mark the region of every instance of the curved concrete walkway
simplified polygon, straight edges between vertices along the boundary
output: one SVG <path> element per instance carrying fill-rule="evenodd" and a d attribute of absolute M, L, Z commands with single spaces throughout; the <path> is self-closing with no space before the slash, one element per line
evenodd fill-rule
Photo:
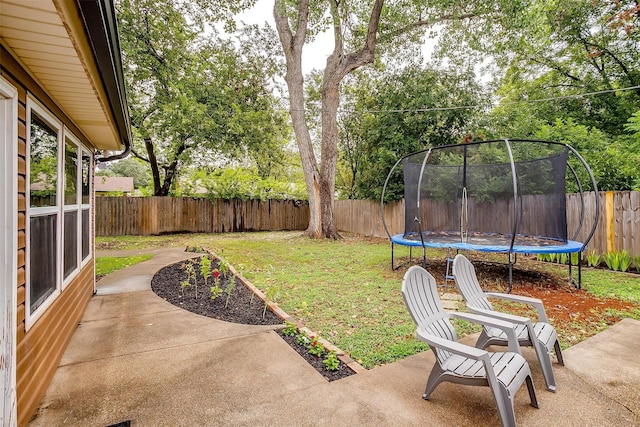
<path fill-rule="evenodd" d="M 430 402 L 420 398 L 433 360 L 432 352 L 427 352 L 329 384 L 276 334 L 273 326 L 255 326 L 232 324 L 196 315 L 169 304 L 150 291 L 150 278 L 162 266 L 194 256 L 179 249 L 154 250 L 155 258 L 112 274 L 98 282 L 97 291 L 69 345 L 53 380 L 30 426 L 106 426 L 129 420 L 132 426 L 337 426 L 483 426 L 499 424 L 496 407 L 488 389 L 443 383 L 435 391 Z M 526 389 L 516 395 L 516 416 L 519 424 L 525 426 L 569 426 L 640 425 L 640 359 L 636 356 L 640 337 L 640 321 L 625 320 L 606 331 L 564 351 L 566 366 L 554 365 L 558 387 L 557 394 L 546 391 L 534 352 L 523 349 L 533 371 L 540 409 L 529 407 Z M 463 341 L 470 343 L 475 337 L 467 337 Z"/>

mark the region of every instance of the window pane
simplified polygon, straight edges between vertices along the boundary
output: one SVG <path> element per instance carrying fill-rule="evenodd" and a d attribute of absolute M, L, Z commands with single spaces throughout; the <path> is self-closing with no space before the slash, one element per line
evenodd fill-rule
<path fill-rule="evenodd" d="M 82 212 L 82 260 L 89 256 L 90 250 L 90 210 L 85 208 Z"/>
<path fill-rule="evenodd" d="M 67 140 L 65 144 L 65 151 L 64 168 L 65 172 L 64 205 L 74 205 L 78 203 L 77 198 L 77 179 L 78 175 L 77 152 L 77 147 Z"/>
<path fill-rule="evenodd" d="M 32 112 L 30 132 L 30 207 L 56 206 L 57 176 L 57 155 L 58 151 L 57 144 L 57 132 L 50 127 L 34 113 Z"/>
<path fill-rule="evenodd" d="M 68 275 L 76 269 L 78 264 L 77 259 L 78 239 L 77 226 L 78 212 L 76 211 L 64 212 L 64 278 L 68 277 Z"/>
<path fill-rule="evenodd" d="M 39 216 L 30 218 L 30 244 L 29 248 L 30 256 L 30 283 L 28 287 L 30 294 L 30 306 L 31 312 L 35 311 L 42 303 L 45 299 L 55 291 L 57 274 L 56 267 L 56 224 L 57 214 Z"/>
<path fill-rule="evenodd" d="M 90 204 L 90 195 L 91 163 L 91 159 L 88 154 L 83 152 L 82 155 L 82 204 Z"/>

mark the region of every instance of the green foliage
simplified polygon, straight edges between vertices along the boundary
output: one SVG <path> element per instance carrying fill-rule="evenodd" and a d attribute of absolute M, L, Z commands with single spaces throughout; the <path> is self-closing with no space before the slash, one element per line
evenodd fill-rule
<path fill-rule="evenodd" d="M 457 143 L 474 128 L 474 122 L 477 112 L 470 109 L 445 109 L 450 106 L 479 104 L 484 97 L 482 89 L 475 80 L 472 72 L 458 69 L 428 69 L 414 66 L 397 73 L 389 73 L 376 76 L 372 73 L 365 74 L 350 88 L 355 110 L 342 118 L 339 146 L 342 150 L 341 161 L 343 173 L 341 189 L 347 197 L 358 198 L 380 199 L 383 184 L 392 166 L 402 156 L 429 146 L 436 146 Z M 404 197 L 401 172 L 390 181 L 386 195 L 388 201 L 397 200 Z M 413 111 L 436 105 L 443 109 L 417 112 Z"/>
<path fill-rule="evenodd" d="M 210 289 L 211 299 L 214 300 L 220 296 L 221 295 L 223 291 L 222 290 L 218 285 L 219 284 L 214 284 L 214 285 L 210 287 Z"/>
<path fill-rule="evenodd" d="M 230 2 L 211 0 L 188 2 L 173 0 L 124 0 L 117 2 L 118 22 L 131 119 L 134 130 L 133 154 L 145 160 L 150 167 L 156 195 L 166 195 L 175 190 L 175 180 L 187 164 L 225 163 L 235 159 L 250 159 L 260 168 L 268 169 L 280 161 L 280 151 L 290 135 L 285 116 L 273 93 L 281 64 L 272 42 L 275 35 L 269 27 L 248 26 L 231 33 L 232 40 L 218 36 L 219 21 L 224 20 L 229 30 L 236 27 L 231 15 L 253 4 L 253 0 Z"/>
<path fill-rule="evenodd" d="M 324 354 L 324 346 L 319 342 L 318 337 L 313 337 L 308 345 L 307 344 L 308 353 L 319 358 Z"/>
<path fill-rule="evenodd" d="M 597 253 L 594 251 L 590 251 L 587 255 L 587 265 L 590 267 L 598 267 L 602 261 L 603 257 L 602 255 Z"/>
<path fill-rule="evenodd" d="M 323 361 L 323 363 L 329 371 L 334 371 L 338 370 L 339 366 L 339 360 L 337 356 L 336 350 L 332 350 L 327 353 L 327 354 Z"/>
<path fill-rule="evenodd" d="M 181 180 L 180 194 L 184 196 L 206 197 L 212 200 L 218 199 L 265 200 L 273 199 L 278 200 L 286 199 L 303 200 L 307 197 L 304 180 L 300 174 L 282 174 L 280 179 L 271 176 L 263 177 L 259 174 L 257 168 L 228 168 L 216 169 L 209 173 L 204 169 L 196 169 Z"/>
<path fill-rule="evenodd" d="M 604 255 L 604 260 L 608 268 L 614 271 L 619 271 L 626 272 L 630 266 L 633 260 L 626 250 L 610 252 Z"/>
<path fill-rule="evenodd" d="M 299 345 L 307 347 L 311 341 L 308 335 L 303 331 L 299 331 L 298 335 L 296 337 L 296 341 Z"/>
<path fill-rule="evenodd" d="M 193 261 L 190 260 L 182 264 L 182 267 L 185 271 L 186 275 L 186 279 L 181 282 L 181 287 L 184 291 L 184 287 L 194 285 L 195 289 L 195 296 L 197 299 L 198 290 L 197 277 Z"/>
<path fill-rule="evenodd" d="M 211 259 L 206 255 L 200 258 L 200 272 L 203 277 L 204 281 L 204 285 L 207 286 L 208 280 L 212 273 L 211 270 Z"/>
<path fill-rule="evenodd" d="M 96 257 L 96 276 L 101 277 L 116 271 L 152 258 L 153 254 L 144 254 L 146 255 L 141 255 L 121 257 L 113 257 L 109 256 L 105 257 Z"/>
<path fill-rule="evenodd" d="M 640 184 L 640 170 L 638 166 L 640 159 L 640 154 L 632 149 L 621 139 L 613 140 L 601 131 L 595 128 L 590 128 L 577 124 L 573 119 L 562 120 L 558 119 L 551 125 L 544 125 L 536 134 L 536 138 L 566 143 L 576 149 L 589 165 L 596 179 L 599 190 L 630 190 Z M 580 166 L 577 158 L 571 157 L 570 163 L 576 171 L 585 191 L 590 190 L 591 185 L 584 167 Z M 567 183 L 569 192 L 578 192 L 572 177 L 568 176 Z"/>
<path fill-rule="evenodd" d="M 283 335 L 288 336 L 292 336 L 296 335 L 297 331 L 297 327 L 296 324 L 290 321 L 285 321 L 285 326 L 282 330 Z"/>

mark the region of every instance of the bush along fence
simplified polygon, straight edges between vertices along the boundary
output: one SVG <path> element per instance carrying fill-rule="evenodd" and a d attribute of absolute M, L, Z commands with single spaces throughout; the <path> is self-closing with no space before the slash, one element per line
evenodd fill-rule
<path fill-rule="evenodd" d="M 211 201 L 207 199 L 163 197 L 96 197 L 95 212 L 96 235 L 101 236 L 132 235 L 155 235 L 168 233 L 189 232 L 212 233 L 226 232 L 304 230 L 308 226 L 309 210 L 307 201 L 277 200 L 219 200 Z"/>

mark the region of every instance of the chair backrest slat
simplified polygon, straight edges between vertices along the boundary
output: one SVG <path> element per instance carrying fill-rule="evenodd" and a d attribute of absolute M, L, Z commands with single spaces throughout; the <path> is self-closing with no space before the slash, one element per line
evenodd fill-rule
<path fill-rule="evenodd" d="M 405 274 L 402 284 L 402 293 L 405 304 L 412 318 L 417 325 L 423 327 L 426 331 L 435 336 L 453 341 L 457 341 L 457 336 L 446 312 L 442 306 L 438 295 L 436 282 L 432 275 L 423 268 L 419 266 L 412 266 Z M 449 352 L 438 349 L 433 349 L 440 362 L 442 362 L 451 356 Z"/>
<path fill-rule="evenodd" d="M 474 267 L 468 259 L 463 254 L 459 254 L 455 256 L 453 264 L 453 272 L 455 283 L 466 302 L 469 307 L 487 310 L 493 310 L 493 307 L 486 297 L 485 297 L 477 278 Z"/>

